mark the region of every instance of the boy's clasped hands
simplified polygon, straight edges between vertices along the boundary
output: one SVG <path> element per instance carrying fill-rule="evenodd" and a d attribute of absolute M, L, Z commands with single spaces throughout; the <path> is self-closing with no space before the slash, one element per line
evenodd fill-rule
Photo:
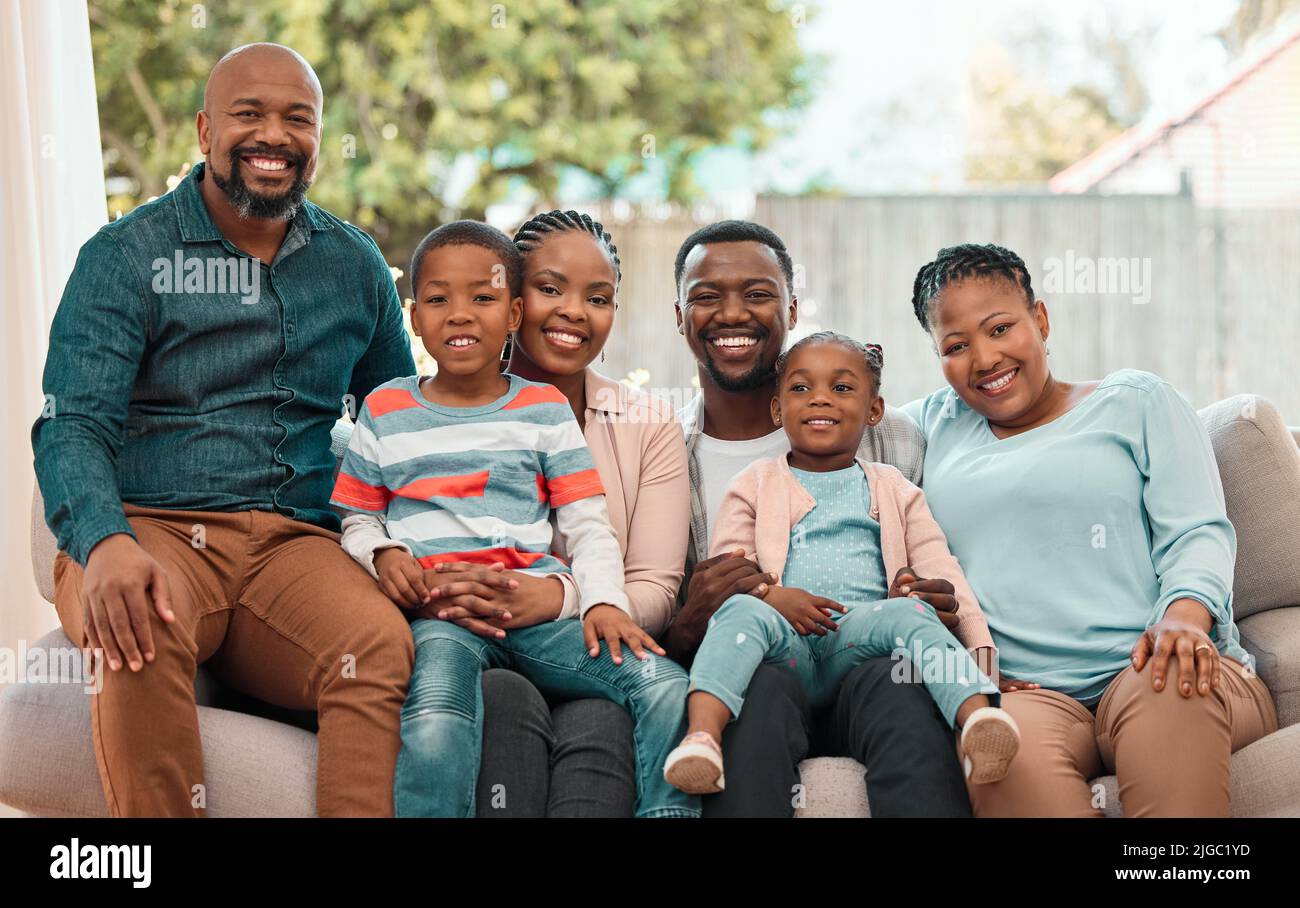
<path fill-rule="evenodd" d="M 503 563 L 482 564 L 463 562 L 443 562 L 428 570 L 403 548 L 391 547 L 375 552 L 374 563 L 381 590 L 397 605 L 418 617 L 450 621 L 479 635 L 503 640 L 508 630 L 529 627 L 559 618 L 563 606 L 564 592 L 560 579 L 506 570 Z M 665 650 L 626 613 L 614 605 L 595 605 L 583 617 L 584 635 L 590 657 L 598 657 L 600 640 L 607 642 L 615 665 L 622 664 L 622 647 L 624 643 L 640 661 L 648 658 L 647 650 L 663 657 Z"/>

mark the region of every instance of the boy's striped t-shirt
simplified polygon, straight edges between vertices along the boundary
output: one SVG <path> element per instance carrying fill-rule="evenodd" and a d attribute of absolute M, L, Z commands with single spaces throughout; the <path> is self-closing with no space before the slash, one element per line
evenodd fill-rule
<path fill-rule="evenodd" d="M 419 376 L 400 378 L 381 385 L 364 400 L 330 502 L 342 508 L 385 517 L 388 536 L 407 545 L 423 568 L 450 561 L 481 563 L 503 562 L 507 568 L 551 573 L 568 571 L 567 565 L 552 553 L 551 509 L 582 499 L 603 494 L 603 487 L 569 402 L 555 386 L 532 382 L 506 372 L 511 386 L 503 397 L 480 407 L 446 407 L 428 401 L 419 391 Z"/>

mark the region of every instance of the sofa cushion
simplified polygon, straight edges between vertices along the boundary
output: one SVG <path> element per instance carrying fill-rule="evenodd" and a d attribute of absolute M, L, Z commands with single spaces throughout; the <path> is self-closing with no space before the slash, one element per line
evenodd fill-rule
<path fill-rule="evenodd" d="M 1300 604 L 1300 477 L 1300 449 L 1274 406 L 1262 397 L 1238 394 L 1198 411 L 1209 434 L 1222 479 L 1228 515 L 1237 533 L 1237 552 L 1233 596 L 1234 615 L 1238 619 L 1269 609 Z"/>
<path fill-rule="evenodd" d="M 795 797 L 795 817 L 870 817 L 866 791 L 864 766 L 849 757 L 816 757 L 802 761 L 799 768 L 802 797 Z"/>
<path fill-rule="evenodd" d="M 49 659 L 53 676 L 11 685 L 0 692 L 0 801 L 25 812 L 43 816 L 107 816 L 93 751 L 88 696 L 77 661 Z M 305 730 L 255 716 L 199 705 L 198 714 L 204 757 L 209 817 L 309 817 L 315 814 L 316 737 Z M 55 631 L 27 648 L 77 651 L 60 631 Z"/>
<path fill-rule="evenodd" d="M 1279 727 L 1283 728 L 1300 723 L 1300 605 L 1257 613 L 1237 622 L 1244 648 L 1256 659 L 1255 669 L 1272 694 L 1277 711 Z"/>

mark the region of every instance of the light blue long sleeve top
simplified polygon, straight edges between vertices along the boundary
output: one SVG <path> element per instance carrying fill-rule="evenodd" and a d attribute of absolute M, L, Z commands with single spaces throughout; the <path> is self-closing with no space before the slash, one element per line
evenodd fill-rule
<path fill-rule="evenodd" d="M 919 425 L 928 442 L 923 473 L 926 497 L 982 607 L 999 652 L 999 669 L 1009 677 L 1036 682 L 1090 704 L 1097 701 L 1115 675 L 1130 664 L 1130 651 L 1142 631 L 1160 620 L 1171 602 L 1188 597 L 1203 603 L 1214 617 L 1210 634 L 1223 656 L 1248 661 L 1232 617 L 1232 587 L 1237 537 L 1226 513 L 1221 481 L 1207 432 L 1193 409 L 1169 384 L 1151 373 L 1126 369 L 1109 374 L 1091 394 L 1058 419 L 1007 439 L 997 439 L 986 421 L 946 387 L 903 408 Z"/>

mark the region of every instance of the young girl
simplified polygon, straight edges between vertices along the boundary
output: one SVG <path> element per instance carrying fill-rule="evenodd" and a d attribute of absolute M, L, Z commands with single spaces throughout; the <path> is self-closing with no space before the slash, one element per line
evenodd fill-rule
<path fill-rule="evenodd" d="M 740 714 L 749 681 L 760 662 L 785 662 L 798 674 L 816 710 L 832 701 L 842 678 L 859 662 L 900 650 L 910 657 L 947 722 L 960 729 L 965 773 L 974 785 L 1004 778 L 1020 743 L 1017 724 L 997 704 L 998 690 L 961 644 L 973 649 L 993 646 L 984 618 L 919 490 L 892 467 L 855 458 L 863 429 L 882 418 L 884 404 L 879 392 L 882 358 L 878 345 L 865 346 L 845 336 L 824 331 L 801 340 L 778 360 L 778 393 L 772 404 L 773 423 L 784 427 L 793 450 L 786 456 L 759 461 L 738 475 L 726 493 L 718 514 L 712 554 L 744 549 L 775 582 L 756 589 L 763 597 L 733 595 L 714 615 L 691 669 L 688 734 L 665 761 L 664 778 L 681 790 L 705 795 L 725 787 L 720 739 L 727 721 Z M 932 606 L 886 581 L 906 567 L 903 577 L 939 577 L 952 582 L 960 608 L 956 637 L 943 626 Z"/>

